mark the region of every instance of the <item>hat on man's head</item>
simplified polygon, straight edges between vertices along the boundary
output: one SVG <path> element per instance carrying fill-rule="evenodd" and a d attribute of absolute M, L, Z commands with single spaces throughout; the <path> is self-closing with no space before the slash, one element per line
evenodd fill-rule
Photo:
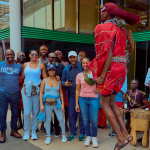
<path fill-rule="evenodd" d="M 74 51 L 70 51 L 68 54 L 68 58 L 71 56 L 73 56 L 77 57 L 77 53 Z"/>
<path fill-rule="evenodd" d="M 56 66 L 53 64 L 51 64 L 47 66 L 47 71 L 51 69 L 54 69 L 56 72 Z"/>

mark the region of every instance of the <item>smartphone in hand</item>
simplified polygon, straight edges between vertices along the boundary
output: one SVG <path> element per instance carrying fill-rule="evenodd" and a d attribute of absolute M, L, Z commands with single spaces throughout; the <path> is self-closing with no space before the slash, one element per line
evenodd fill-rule
<path fill-rule="evenodd" d="M 71 79 L 67 81 L 70 82 L 72 83 L 74 81 Z"/>

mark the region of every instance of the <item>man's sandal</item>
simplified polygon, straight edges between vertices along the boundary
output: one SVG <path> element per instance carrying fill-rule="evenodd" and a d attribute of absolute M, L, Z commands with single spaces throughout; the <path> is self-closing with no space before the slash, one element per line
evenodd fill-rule
<path fill-rule="evenodd" d="M 125 138 L 122 143 L 122 145 L 120 145 L 116 144 L 114 150 L 116 150 L 116 148 L 119 148 L 117 150 L 119 150 L 125 147 L 129 142 L 125 143 L 125 141 L 128 139 Z"/>
<path fill-rule="evenodd" d="M 127 138 L 128 142 L 131 142 L 133 140 L 133 136 L 130 135 L 128 138 Z M 131 137 L 132 139 L 130 139 Z M 130 140 L 129 139 L 130 139 Z"/>

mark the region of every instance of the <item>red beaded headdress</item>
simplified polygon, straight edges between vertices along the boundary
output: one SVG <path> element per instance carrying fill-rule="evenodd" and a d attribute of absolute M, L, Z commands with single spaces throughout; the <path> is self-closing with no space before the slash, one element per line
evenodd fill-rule
<path fill-rule="evenodd" d="M 42 45 L 39 49 L 39 56 L 40 58 L 40 53 L 41 49 L 45 49 L 48 53 L 48 47 L 44 45 Z"/>
<path fill-rule="evenodd" d="M 131 24 L 129 25 L 133 25 L 139 22 L 140 18 L 140 16 L 139 15 L 135 15 L 131 13 L 127 12 L 122 9 L 119 8 L 116 4 L 112 3 L 107 3 L 102 6 L 107 8 L 102 11 L 105 11 L 114 16 L 120 19 L 124 19 L 126 23 Z"/>

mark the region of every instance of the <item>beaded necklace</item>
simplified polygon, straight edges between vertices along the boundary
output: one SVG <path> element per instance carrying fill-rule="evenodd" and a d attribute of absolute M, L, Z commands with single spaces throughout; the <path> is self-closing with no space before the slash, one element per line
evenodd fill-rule
<path fill-rule="evenodd" d="M 138 91 L 138 90 L 137 88 L 134 100 L 134 101 L 133 105 L 130 101 L 130 98 L 131 92 L 130 90 L 129 99 L 129 103 L 132 108 L 134 105 L 135 105 L 137 93 Z"/>
<path fill-rule="evenodd" d="M 39 61 L 40 63 L 44 63 L 43 64 L 48 62 L 48 58 L 46 56 L 46 60 L 41 59 L 41 58 L 40 56 Z"/>

